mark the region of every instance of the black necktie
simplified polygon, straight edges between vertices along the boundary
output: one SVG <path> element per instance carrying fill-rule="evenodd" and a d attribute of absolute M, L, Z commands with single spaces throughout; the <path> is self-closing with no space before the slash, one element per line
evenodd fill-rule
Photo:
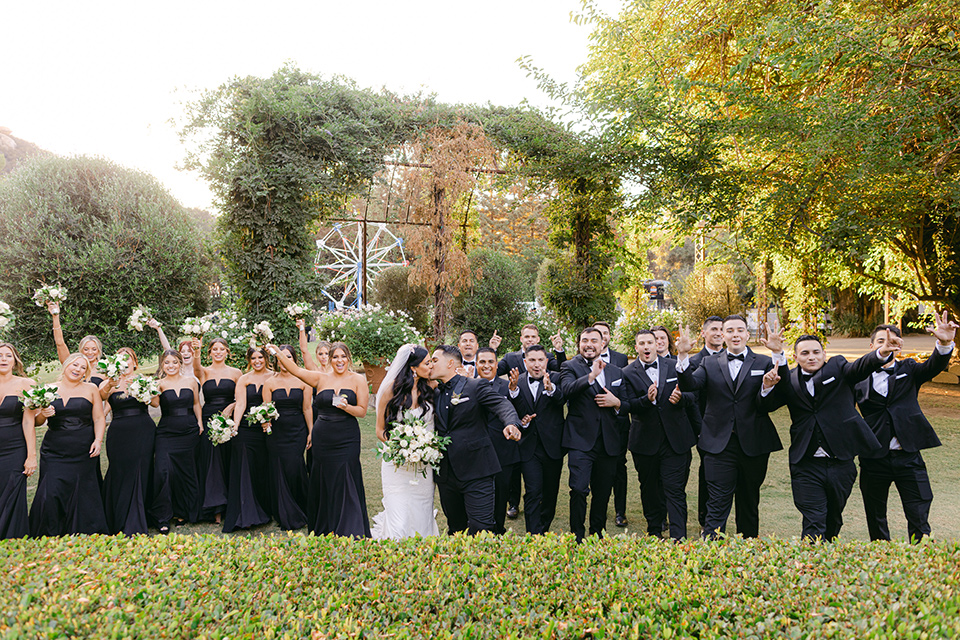
<path fill-rule="evenodd" d="M 727 357 L 728 361 L 736 360 L 740 360 L 741 362 L 745 361 L 745 355 L 744 353 L 738 354 L 733 354 L 728 352 Z"/>
<path fill-rule="evenodd" d="M 648 370 L 652 368 L 657 368 L 658 366 L 658 362 L 648 363 L 643 363 L 644 370 Z"/>

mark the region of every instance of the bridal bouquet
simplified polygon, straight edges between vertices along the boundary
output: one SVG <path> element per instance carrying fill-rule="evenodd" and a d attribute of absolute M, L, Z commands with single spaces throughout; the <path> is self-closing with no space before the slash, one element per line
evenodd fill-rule
<path fill-rule="evenodd" d="M 122 375 L 126 373 L 129 367 L 129 357 L 125 354 L 113 354 L 115 355 L 105 357 L 97 362 L 97 371 L 115 380 L 119 379 Z"/>
<path fill-rule="evenodd" d="M 143 305 L 137 305 L 128 319 L 127 324 L 128 328 L 140 332 L 144 330 L 144 325 L 155 318 L 151 309 Z"/>
<path fill-rule="evenodd" d="M 444 452 L 452 440 L 448 437 L 441 436 L 428 429 L 423 419 L 411 411 L 407 411 L 402 414 L 402 419 L 392 422 L 387 442 L 380 442 L 376 456 L 399 467 L 408 465 L 425 477 L 428 466 L 436 466 L 442 458 Z"/>
<path fill-rule="evenodd" d="M 306 302 L 297 302 L 287 306 L 284 310 L 289 316 L 295 320 L 304 320 L 312 314 L 313 310 L 310 304 Z"/>
<path fill-rule="evenodd" d="M 153 398 L 160 394 L 159 381 L 151 377 L 142 375 L 138 375 L 129 382 L 127 387 L 126 394 L 144 404 L 150 404 Z"/>
<path fill-rule="evenodd" d="M 201 338 L 211 329 L 212 325 L 211 321 L 208 316 L 198 317 L 189 317 L 185 319 L 180 330 L 183 335 L 192 338 Z"/>
<path fill-rule="evenodd" d="M 272 435 L 272 429 L 269 423 L 274 419 L 278 418 L 279 414 L 273 402 L 269 402 L 258 406 L 252 407 L 247 414 L 248 421 L 258 423 L 262 425 L 267 425 L 264 432 L 268 435 Z"/>
<path fill-rule="evenodd" d="M 67 289 L 63 287 L 58 283 L 56 286 L 50 286 L 45 284 L 34 293 L 33 298 L 38 307 L 46 307 L 48 302 L 53 302 L 58 305 L 66 300 Z"/>
<path fill-rule="evenodd" d="M 214 446 L 228 442 L 233 436 L 235 424 L 233 420 L 224 416 L 220 413 L 216 413 L 208 420 L 207 427 L 207 431 L 209 439 Z"/>
<path fill-rule="evenodd" d="M 7 303 L 0 301 L 0 336 L 11 328 L 12 328 L 14 320 L 14 315 L 10 307 Z"/>
<path fill-rule="evenodd" d="M 58 385 L 53 382 L 48 384 L 38 384 L 22 392 L 24 407 L 29 410 L 43 409 L 51 405 L 56 399 L 60 397 L 58 393 Z"/>
<path fill-rule="evenodd" d="M 274 334 L 268 322 L 266 321 L 262 321 L 253 327 L 253 336 L 250 340 L 250 346 L 255 347 L 258 345 L 265 345 L 273 341 L 274 337 Z"/>

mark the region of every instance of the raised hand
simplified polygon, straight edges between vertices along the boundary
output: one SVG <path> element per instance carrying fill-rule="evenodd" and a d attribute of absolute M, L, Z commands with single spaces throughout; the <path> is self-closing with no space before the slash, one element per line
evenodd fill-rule
<path fill-rule="evenodd" d="M 877 351 L 879 358 L 885 358 L 889 355 L 899 353 L 903 343 L 902 338 L 896 336 L 888 329 L 886 330 L 885 343 Z"/>
<path fill-rule="evenodd" d="M 654 383 L 649 386 L 647 392 L 647 397 L 651 402 L 655 402 L 658 392 L 657 385 Z"/>
<path fill-rule="evenodd" d="M 554 351 L 564 351 L 564 346 L 563 339 L 558 331 L 557 333 L 550 337 L 550 338 Z"/>
<path fill-rule="evenodd" d="M 535 414 L 528 414 L 524 416 L 521 420 L 521 426 L 526 427 L 530 424 L 531 421 L 535 418 L 537 414 L 533 413 Z"/>
<path fill-rule="evenodd" d="M 606 388 L 604 388 L 602 393 L 598 393 L 595 397 L 595 401 L 598 406 L 602 408 L 618 408 L 622 405 L 620 399 Z"/>
<path fill-rule="evenodd" d="M 764 374 L 763 379 L 763 389 L 770 389 L 776 386 L 780 382 L 781 378 L 776 367 L 774 367 Z"/>
<path fill-rule="evenodd" d="M 305 320 L 301 318 L 300 318 L 296 320 L 296 325 L 299 331 L 305 331 Z"/>
<path fill-rule="evenodd" d="M 549 371 L 544 372 L 543 380 L 544 390 L 548 392 L 552 393 L 554 389 L 554 386 L 550 378 Z"/>
<path fill-rule="evenodd" d="M 199 338 L 195 337 L 193 337 L 191 341 L 191 346 L 193 351 L 195 352 L 199 352 L 201 348 L 201 342 Z"/>
<path fill-rule="evenodd" d="M 594 361 L 590 372 L 588 375 L 588 379 L 590 383 L 593 383 L 606 366 L 604 361 L 598 356 Z"/>
<path fill-rule="evenodd" d="M 772 332 L 768 323 L 764 322 L 763 326 L 765 330 L 766 337 L 761 336 L 759 339 L 760 343 L 767 348 L 774 354 L 778 354 L 783 351 L 784 337 L 784 331 L 783 327 L 779 332 Z"/>
<path fill-rule="evenodd" d="M 518 389 L 518 381 L 520 373 L 518 368 L 512 368 L 509 373 L 509 389 L 512 393 Z"/>
<path fill-rule="evenodd" d="M 161 325 L 156 319 L 152 318 L 148 320 L 147 319 L 146 324 L 147 326 L 154 329 L 158 329 Z"/>
<path fill-rule="evenodd" d="M 694 342 L 691 336 L 689 325 L 679 328 L 679 335 L 676 344 L 678 359 L 681 360 L 687 356 L 693 347 Z"/>
<path fill-rule="evenodd" d="M 50 315 L 59 315 L 60 311 L 59 305 L 55 302 L 51 301 L 47 301 L 46 307 Z"/>
<path fill-rule="evenodd" d="M 670 403 L 675 405 L 679 403 L 682 397 L 682 393 L 678 387 L 675 387 L 671 393 L 668 399 Z"/>
<path fill-rule="evenodd" d="M 494 333 L 490 339 L 488 344 L 491 349 L 497 350 L 502 342 L 502 337 L 499 336 L 496 329 Z"/>
<path fill-rule="evenodd" d="M 948 313 L 945 309 L 941 316 L 934 312 L 935 326 L 927 328 L 928 332 L 935 336 L 942 345 L 946 346 L 952 343 L 955 338 L 957 330 L 960 326 L 955 322 L 948 320 Z"/>

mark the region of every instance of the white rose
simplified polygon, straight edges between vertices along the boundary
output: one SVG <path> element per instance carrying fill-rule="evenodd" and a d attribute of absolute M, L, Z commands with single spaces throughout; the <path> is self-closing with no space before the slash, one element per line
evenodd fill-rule
<path fill-rule="evenodd" d="M 420 462 L 421 460 L 421 454 L 418 452 L 412 452 L 408 457 L 408 461 L 414 463 Z"/>

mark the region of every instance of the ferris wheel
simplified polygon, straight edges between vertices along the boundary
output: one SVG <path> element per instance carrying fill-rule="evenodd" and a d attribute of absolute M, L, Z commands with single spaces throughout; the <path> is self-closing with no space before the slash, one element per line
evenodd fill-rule
<path fill-rule="evenodd" d="M 364 270 L 369 283 L 387 267 L 408 265 L 403 248 L 403 239 L 393 234 L 384 223 L 338 223 L 322 238 L 316 241 L 317 250 L 314 266 L 316 275 L 325 273 L 333 276 L 322 293 L 339 308 L 345 306 L 359 306 Z M 366 259 L 364 264 L 364 246 Z M 342 295 L 338 290 L 342 286 Z M 372 231 L 372 236 L 366 237 Z M 352 301 L 347 305 L 346 300 Z"/>

